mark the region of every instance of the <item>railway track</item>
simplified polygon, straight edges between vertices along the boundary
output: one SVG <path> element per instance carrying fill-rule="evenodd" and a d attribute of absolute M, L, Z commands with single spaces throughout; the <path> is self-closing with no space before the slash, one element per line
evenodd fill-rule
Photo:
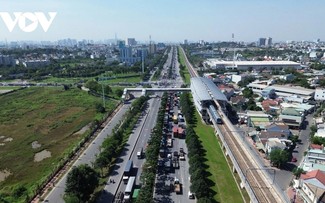
<path fill-rule="evenodd" d="M 240 169 L 245 176 L 246 179 L 244 184 L 248 184 L 252 190 L 258 202 L 263 203 L 267 203 L 284 202 L 281 198 L 277 193 L 271 184 L 264 177 L 263 179 L 264 174 L 263 169 L 258 169 L 258 166 L 253 162 L 252 158 L 244 148 L 239 142 L 238 140 L 226 124 L 216 124 L 223 134 L 224 139 L 232 153 L 237 162 Z M 184 51 L 183 48 L 179 48 L 184 55 L 185 61 L 188 68 L 190 74 L 192 78 L 200 76 L 193 67 L 188 60 Z M 215 102 L 219 109 L 221 109 L 219 104 L 216 100 Z M 224 112 L 219 112 L 222 114 Z"/>
<path fill-rule="evenodd" d="M 252 163 L 251 159 L 247 154 L 247 153 L 239 143 L 230 130 L 226 125 L 217 125 L 223 134 L 225 140 L 237 162 L 240 168 L 246 177 L 246 181 L 252 189 L 255 195 L 256 199 L 260 202 L 266 203 L 271 202 L 269 203 L 279 202 L 279 198 L 274 197 L 276 194 L 272 187 L 272 186 L 266 184 L 265 180 L 262 177 L 262 171 L 256 170 L 256 166 Z"/>

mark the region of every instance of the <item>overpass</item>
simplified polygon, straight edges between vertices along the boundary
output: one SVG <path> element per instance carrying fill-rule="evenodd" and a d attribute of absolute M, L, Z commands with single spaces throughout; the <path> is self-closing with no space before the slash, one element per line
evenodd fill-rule
<path fill-rule="evenodd" d="M 122 99 L 126 99 L 128 94 L 131 92 L 141 92 L 142 96 L 149 92 L 166 92 L 164 91 L 171 92 L 176 92 L 191 91 L 191 88 L 125 88 L 122 97 Z"/>

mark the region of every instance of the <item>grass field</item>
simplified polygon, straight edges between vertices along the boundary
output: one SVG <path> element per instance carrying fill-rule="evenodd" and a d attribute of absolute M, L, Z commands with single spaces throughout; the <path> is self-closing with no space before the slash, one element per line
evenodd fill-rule
<path fill-rule="evenodd" d="M 94 77 L 84 77 L 66 78 L 49 77 L 39 82 L 46 83 L 64 83 L 68 84 L 81 83 L 87 80 L 92 80 L 96 78 Z M 119 78 L 107 80 L 100 81 L 100 83 L 109 84 L 115 83 L 124 82 L 136 83 L 141 81 L 141 79 L 140 75 L 136 75 L 136 73 L 126 73 L 124 74 L 120 74 L 114 75 L 116 77 L 123 77 L 132 76 L 134 77 L 124 78 Z M 109 74 L 111 78 L 113 76 L 112 74 Z M 102 76 L 98 76 L 99 78 Z"/>
<path fill-rule="evenodd" d="M 197 120 L 197 123 L 194 129 L 197 134 L 202 142 L 203 147 L 206 151 L 206 159 L 207 159 L 206 163 L 208 166 L 208 171 L 212 174 L 208 177 L 216 184 L 211 189 L 216 192 L 214 199 L 218 202 L 234 202 L 238 203 L 240 202 L 244 202 L 241 195 L 231 171 L 224 156 L 221 148 L 215 135 L 214 130 L 212 127 L 206 125 L 201 122 L 201 118 L 197 111 L 195 111 L 195 115 Z"/>
<path fill-rule="evenodd" d="M 45 79 L 40 81 L 40 82 L 45 83 L 59 83 L 72 84 L 82 82 L 90 79 L 94 79 L 94 77 L 74 78 L 61 78 L 53 77 L 49 77 Z"/>
<path fill-rule="evenodd" d="M 0 146 L 0 172 L 5 169 L 9 170 L 12 174 L 4 181 L 0 183 L 0 203 L 3 196 L 12 203 L 11 194 L 18 186 L 24 186 L 28 190 L 30 197 L 32 192 L 58 165 L 58 164 L 85 135 L 73 134 L 97 118 L 102 118 L 101 114 L 96 113 L 95 104 L 101 102 L 101 98 L 94 97 L 76 88 L 72 88 L 65 92 L 62 87 L 32 87 L 6 95 L 0 97 L 0 136 L 5 136 L 0 141 L 6 145 Z M 34 155 L 39 152 L 46 149 L 51 152 L 51 157 L 39 162 L 34 162 Z M 31 143 L 36 140 L 41 144 L 41 148 L 33 149 Z M 115 109 L 116 102 L 111 100 L 106 106 L 109 109 Z M 13 138 L 12 142 L 3 142 L 4 138 Z M 15 202 L 21 202 L 16 199 Z"/>
<path fill-rule="evenodd" d="M 178 48 L 178 52 L 181 54 L 179 54 L 180 58 L 179 61 L 180 59 L 180 63 L 186 67 L 184 71 L 183 70 L 184 76 L 184 78 L 183 79 L 186 84 L 190 84 L 190 78 L 191 78 L 190 74 L 188 70 L 188 68 L 185 62 L 185 57 L 183 53 L 180 49 L 181 48 Z"/>
<path fill-rule="evenodd" d="M 107 80 L 101 81 L 101 83 L 103 82 L 105 84 L 120 83 L 136 83 L 141 82 L 141 77 L 139 76 L 133 76 L 135 77 L 122 78 L 118 78 Z"/>
<path fill-rule="evenodd" d="M 14 90 L 19 89 L 22 87 L 12 86 L 0 86 L 0 90 Z"/>

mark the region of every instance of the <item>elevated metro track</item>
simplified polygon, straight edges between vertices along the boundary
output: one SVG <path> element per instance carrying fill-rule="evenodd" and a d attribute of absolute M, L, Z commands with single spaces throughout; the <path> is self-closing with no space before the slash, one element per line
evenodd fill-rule
<path fill-rule="evenodd" d="M 256 161 L 249 150 L 245 146 L 240 139 L 243 139 L 239 134 L 234 128 L 232 124 L 222 110 L 222 108 L 216 99 L 213 101 L 218 108 L 217 112 L 221 117 L 223 121 L 223 124 L 217 124 L 217 122 L 212 119 L 215 129 L 221 140 L 223 146 L 226 150 L 226 155 L 228 155 L 233 163 L 234 169 L 238 174 L 241 179 L 241 187 L 245 187 L 250 197 L 252 202 L 271 203 L 288 202 L 287 198 L 278 190 L 272 181 L 265 172 L 270 169 L 266 168 L 262 168 Z M 189 71 L 191 77 L 198 77 L 198 74 L 193 67 L 189 62 L 183 49 L 184 48 L 180 48 L 185 57 L 185 61 Z M 212 117 L 211 113 L 208 109 L 208 113 L 211 119 Z"/>

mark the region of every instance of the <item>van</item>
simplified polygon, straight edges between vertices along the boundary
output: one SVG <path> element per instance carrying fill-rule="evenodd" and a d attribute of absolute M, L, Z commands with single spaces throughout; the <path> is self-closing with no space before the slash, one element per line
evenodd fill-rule
<path fill-rule="evenodd" d="M 190 199 L 194 199 L 195 198 L 193 192 L 192 194 L 189 190 L 188 195 L 189 200 Z"/>

